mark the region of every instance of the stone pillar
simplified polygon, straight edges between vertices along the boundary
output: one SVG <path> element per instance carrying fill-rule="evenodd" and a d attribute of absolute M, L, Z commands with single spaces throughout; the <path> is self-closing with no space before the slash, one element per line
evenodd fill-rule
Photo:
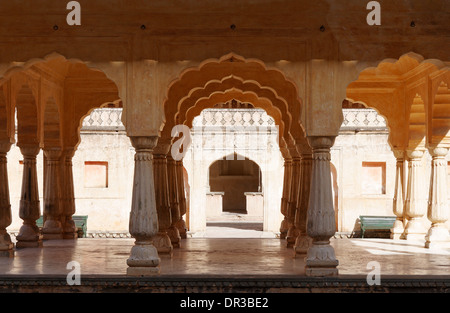
<path fill-rule="evenodd" d="M 19 231 L 19 233 L 16 238 L 17 239 L 16 248 L 35 247 L 39 247 L 43 245 L 40 237 L 39 230 L 36 224 L 36 220 L 41 216 L 36 165 L 36 157 L 39 152 L 39 147 L 32 145 L 24 145 L 19 147 L 24 158 L 23 165 L 23 173 L 22 180 L 21 197 L 19 211 L 19 216 L 24 222 Z"/>
<path fill-rule="evenodd" d="M 292 159 L 288 159 L 286 158 L 284 162 L 284 175 L 282 195 L 281 202 L 281 213 L 283 214 L 284 218 L 280 226 L 280 239 L 285 239 L 288 231 L 287 209 L 290 189 L 290 185 L 292 165 Z"/>
<path fill-rule="evenodd" d="M 187 207 L 186 200 L 184 184 L 184 172 L 183 161 L 181 160 L 176 162 L 177 182 L 179 202 L 180 216 L 180 218 L 178 222 L 176 222 L 176 226 L 178 229 L 180 236 L 183 240 L 187 238 L 187 229 L 185 221 L 183 218 L 187 211 Z"/>
<path fill-rule="evenodd" d="M 153 158 L 155 188 L 155 194 L 156 208 L 158 216 L 158 231 L 154 238 L 154 245 L 159 253 L 167 254 L 171 254 L 173 250 L 171 240 L 168 234 L 168 230 L 172 223 L 172 219 L 171 215 L 169 193 L 167 173 L 167 160 L 166 155 L 155 151 Z"/>
<path fill-rule="evenodd" d="M 75 205 L 75 201 L 73 179 L 73 170 L 72 159 L 75 152 L 74 148 L 65 148 L 63 155 L 63 172 L 64 182 L 62 186 L 61 195 L 62 215 L 64 216 L 63 231 L 63 239 L 73 239 L 77 238 L 77 227 L 76 227 L 72 217 L 76 210 Z"/>
<path fill-rule="evenodd" d="M 57 147 L 52 149 L 45 149 L 44 153 L 46 157 L 46 164 L 44 196 L 44 209 L 45 221 L 42 230 L 43 240 L 63 239 L 63 231 L 61 222 L 62 208 L 60 204 L 61 185 L 60 182 L 60 162 L 61 150 Z"/>
<path fill-rule="evenodd" d="M 171 240 L 172 245 L 177 248 L 181 247 L 181 237 L 178 229 L 176 226 L 177 223 L 181 218 L 179 206 L 178 188 L 177 177 L 176 162 L 169 153 L 167 159 L 167 172 L 168 184 L 169 192 L 170 206 L 172 221 L 171 225 L 168 230 L 168 234 Z"/>
<path fill-rule="evenodd" d="M 404 218 L 405 220 L 404 211 L 404 160 L 405 152 L 402 150 L 394 150 L 394 154 L 396 158 L 396 171 L 395 186 L 393 202 L 393 212 L 397 217 L 391 230 L 390 239 L 403 239 L 402 235 L 404 232 Z"/>
<path fill-rule="evenodd" d="M 297 207 L 298 195 L 300 186 L 301 178 L 301 169 L 300 165 L 301 159 L 300 157 L 293 157 L 292 162 L 291 186 L 290 191 L 289 202 L 288 200 L 286 219 L 287 217 L 288 230 L 286 236 L 286 244 L 288 248 L 293 247 L 296 239 L 298 235 L 298 231 L 295 225 L 295 215 Z"/>
<path fill-rule="evenodd" d="M 426 233 L 426 230 L 421 219 L 426 213 L 427 204 L 425 194 L 425 182 L 422 163 L 422 158 L 424 154 L 424 150 L 417 149 L 407 151 L 409 161 L 408 170 L 408 179 L 407 192 L 405 204 L 405 211 L 409 219 L 404 232 L 405 239 L 410 240 L 423 240 Z"/>
<path fill-rule="evenodd" d="M 12 222 L 12 217 L 10 200 L 8 179 L 7 166 L 7 152 L 10 150 L 11 144 L 10 142 L 2 142 L 0 145 L 0 256 L 13 257 L 14 255 L 14 245 L 11 240 L 10 236 L 6 229 Z"/>
<path fill-rule="evenodd" d="M 158 216 L 155 197 L 155 187 L 152 154 L 158 140 L 158 136 L 150 137 L 130 137 L 132 143 L 136 150 L 135 158 L 135 165 L 131 208 L 129 224 L 129 229 L 130 233 L 135 239 L 135 243 L 131 250 L 130 256 L 127 260 L 127 275 L 134 276 L 146 276 L 159 274 L 159 266 L 160 260 L 157 250 L 153 244 L 153 237 L 158 233 Z"/>
<path fill-rule="evenodd" d="M 450 208 L 448 204 L 447 191 L 447 163 L 445 158 L 448 152 L 448 148 L 442 147 L 435 147 L 429 149 L 432 159 L 432 167 L 430 191 L 428 206 L 428 218 L 432 223 L 425 238 L 426 238 L 425 248 L 441 248 L 444 243 L 448 243 L 450 241 L 449 230 L 446 228 L 445 223 L 450 217 Z"/>
<path fill-rule="evenodd" d="M 331 157 L 330 153 L 330 149 L 334 143 L 335 137 L 316 136 L 318 137 L 308 137 L 308 140 L 313 150 L 313 161 L 311 177 L 311 185 L 308 210 L 307 215 L 307 233 L 312 239 L 312 246 L 308 249 L 306 259 L 306 276 L 334 276 L 338 274 L 338 261 L 335 256 L 334 248 L 330 244 L 330 239 L 335 233 L 335 214 L 333 206 L 333 201 L 331 181 L 330 162 Z"/>
<path fill-rule="evenodd" d="M 294 245 L 294 249 L 295 255 L 300 254 L 306 254 L 308 250 L 312 243 L 312 239 L 307 235 L 307 228 L 306 224 L 307 220 L 307 213 L 308 209 L 311 179 L 312 164 L 313 160 L 312 154 L 303 154 L 301 162 L 301 182 L 300 189 L 298 197 L 297 207 L 295 219 L 295 225 L 298 230 L 298 235 Z"/>

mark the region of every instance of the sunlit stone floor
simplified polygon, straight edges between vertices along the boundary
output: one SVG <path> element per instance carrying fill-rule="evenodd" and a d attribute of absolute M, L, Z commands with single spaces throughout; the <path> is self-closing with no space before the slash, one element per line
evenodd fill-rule
<path fill-rule="evenodd" d="M 284 240 L 262 236 L 255 238 L 244 237 L 240 238 L 192 238 L 182 239 L 182 247 L 174 250 L 172 257 L 161 254 L 160 270 L 162 275 L 227 275 L 235 277 L 243 276 L 304 275 L 304 256 L 295 258 L 292 249 L 287 249 Z M 81 267 L 81 274 L 92 275 L 125 275 L 127 267 L 126 261 L 134 241 L 133 239 L 102 239 L 82 238 L 77 240 L 65 240 L 45 241 L 42 248 L 16 249 L 14 258 L 0 258 L 0 275 L 41 275 L 68 274 L 72 268 L 67 269 L 67 262 L 78 261 Z M 431 250 L 424 248 L 424 242 L 411 242 L 402 240 L 380 239 L 332 239 L 339 265 L 339 275 L 366 275 L 373 269 L 367 265 L 372 261 L 379 262 L 381 274 L 388 275 L 433 275 L 441 276 L 450 275 L 450 245 L 440 250 Z M 213 228 L 208 234 L 214 234 Z"/>

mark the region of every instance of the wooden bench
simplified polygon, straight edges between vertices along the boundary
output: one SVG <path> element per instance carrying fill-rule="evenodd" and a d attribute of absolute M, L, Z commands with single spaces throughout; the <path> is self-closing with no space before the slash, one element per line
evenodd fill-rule
<path fill-rule="evenodd" d="M 87 236 L 87 222 L 88 216 L 86 215 L 73 215 L 72 218 L 77 228 L 78 238 L 86 238 Z M 41 216 L 37 221 L 36 219 L 36 224 L 39 228 L 40 230 L 43 226 L 43 216 Z"/>
<path fill-rule="evenodd" d="M 393 226 L 396 219 L 396 217 L 388 216 L 360 216 L 359 219 L 360 219 L 361 227 L 361 234 L 363 239 L 364 237 L 365 231 L 368 230 L 382 230 L 391 229 Z"/>

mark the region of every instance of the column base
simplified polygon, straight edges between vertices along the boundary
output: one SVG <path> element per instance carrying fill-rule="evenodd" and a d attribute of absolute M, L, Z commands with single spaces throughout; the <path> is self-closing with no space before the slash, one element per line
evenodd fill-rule
<path fill-rule="evenodd" d="M 59 240 L 63 239 L 63 234 L 61 233 L 57 234 L 49 233 L 43 233 L 42 238 L 42 240 Z"/>
<path fill-rule="evenodd" d="M 450 243 L 450 237 L 448 229 L 446 229 L 446 227 L 442 225 L 432 225 L 432 226 L 425 237 L 426 241 L 425 243 L 425 247 L 431 249 L 437 249 L 444 248 L 444 247 L 448 248 Z"/>
<path fill-rule="evenodd" d="M 138 276 L 150 276 L 159 274 L 160 269 L 159 268 L 160 258 L 158 257 L 158 253 L 155 247 L 151 243 L 147 242 L 136 242 L 132 248 L 130 254 L 130 256 L 127 260 L 127 265 L 129 266 L 127 269 L 127 275 Z"/>
<path fill-rule="evenodd" d="M 286 240 L 286 244 L 287 248 L 291 248 L 294 246 L 299 233 L 298 229 L 294 227 L 290 227 L 288 231 L 287 230 Z"/>
<path fill-rule="evenodd" d="M 187 237 L 187 229 L 186 224 L 184 220 L 185 219 L 180 219 L 175 225 L 177 228 L 179 232 L 181 239 L 186 239 Z"/>
<path fill-rule="evenodd" d="M 47 219 L 44 224 L 43 228 L 42 229 L 42 239 L 45 240 L 56 240 L 63 239 L 63 231 L 61 226 L 61 222 L 51 219 Z"/>
<path fill-rule="evenodd" d="M 4 230 L 2 234 L 0 234 L 0 257 L 14 257 L 14 245 L 11 240 L 10 235 L 5 231 Z"/>
<path fill-rule="evenodd" d="M 171 226 L 168 230 L 167 232 L 169 237 L 171 241 L 172 246 L 175 248 L 180 248 L 181 246 L 181 237 L 178 228 L 174 227 L 176 226 Z"/>
<path fill-rule="evenodd" d="M 159 232 L 152 238 L 153 240 L 153 245 L 157 250 L 158 253 L 165 254 L 169 254 L 171 255 L 173 251 L 173 247 L 170 238 L 166 232 Z"/>
<path fill-rule="evenodd" d="M 16 248 L 29 248 L 42 247 L 42 239 L 40 235 L 39 234 L 39 228 L 35 225 L 37 224 L 28 224 L 28 223 L 22 225 L 19 231 L 19 233 L 16 237 L 17 242 L 16 243 Z"/>
<path fill-rule="evenodd" d="M 63 239 L 68 239 L 68 240 L 72 239 L 76 239 L 78 238 L 78 234 L 75 232 L 71 233 L 73 232 L 69 233 L 63 233 Z"/>
<path fill-rule="evenodd" d="M 296 239 L 294 247 L 294 257 L 297 255 L 302 255 L 307 254 L 308 249 L 312 246 L 312 238 L 311 238 L 305 234 L 301 235 L 299 235 Z"/>
<path fill-rule="evenodd" d="M 314 242 L 314 240 L 312 245 L 309 249 L 307 253 L 305 270 L 307 276 L 315 276 L 319 277 L 328 276 L 338 276 L 338 271 L 337 267 L 339 263 L 335 256 L 334 249 L 328 242 Z"/>
<path fill-rule="evenodd" d="M 280 226 L 280 239 L 286 239 L 287 234 L 288 230 L 287 225 L 287 220 L 285 219 L 283 219 Z"/>
<path fill-rule="evenodd" d="M 391 232 L 390 237 L 392 239 L 403 239 L 405 238 L 401 238 L 405 230 L 404 228 L 403 221 L 398 219 L 396 219 L 394 223 L 393 228 L 390 229 Z"/>
<path fill-rule="evenodd" d="M 0 250 L 0 257 L 2 257 L 13 258 L 15 253 L 13 249 L 8 249 L 10 250 Z"/>
<path fill-rule="evenodd" d="M 40 239 L 36 241 L 17 241 L 16 244 L 16 248 L 20 249 L 21 248 L 39 248 L 43 247 L 43 243 Z"/>
<path fill-rule="evenodd" d="M 405 240 L 423 240 L 426 234 L 426 230 L 419 219 L 411 218 L 413 219 L 410 219 L 407 225 L 403 234 Z"/>

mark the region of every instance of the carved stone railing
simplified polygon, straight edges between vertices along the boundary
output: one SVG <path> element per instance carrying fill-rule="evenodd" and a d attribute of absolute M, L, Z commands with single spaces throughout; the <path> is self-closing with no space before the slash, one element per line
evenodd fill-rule
<path fill-rule="evenodd" d="M 197 127 L 258 126 L 275 127 L 275 120 L 262 109 L 205 109 L 200 116 L 194 117 L 193 126 Z M 386 120 L 373 109 L 343 109 L 344 120 L 340 130 L 387 130 L 387 125 Z M 121 120 L 122 112 L 122 108 L 106 108 L 102 109 L 95 109 L 83 120 L 82 127 L 82 131 L 90 131 L 125 130 Z"/>
<path fill-rule="evenodd" d="M 122 113 L 122 108 L 104 108 L 102 109 L 94 109 L 88 116 L 83 119 L 81 131 L 121 131 L 126 130 L 124 126 L 121 119 Z"/>
<path fill-rule="evenodd" d="M 341 127 L 341 130 L 382 130 L 387 131 L 387 125 L 386 120 L 373 109 L 343 109 L 344 120 Z"/>
<path fill-rule="evenodd" d="M 275 122 L 273 118 L 267 114 L 264 110 L 260 109 L 206 109 L 198 116 L 194 118 L 193 125 L 194 127 L 199 126 L 209 127 L 210 126 L 214 127 L 231 126 L 275 126 Z"/>

